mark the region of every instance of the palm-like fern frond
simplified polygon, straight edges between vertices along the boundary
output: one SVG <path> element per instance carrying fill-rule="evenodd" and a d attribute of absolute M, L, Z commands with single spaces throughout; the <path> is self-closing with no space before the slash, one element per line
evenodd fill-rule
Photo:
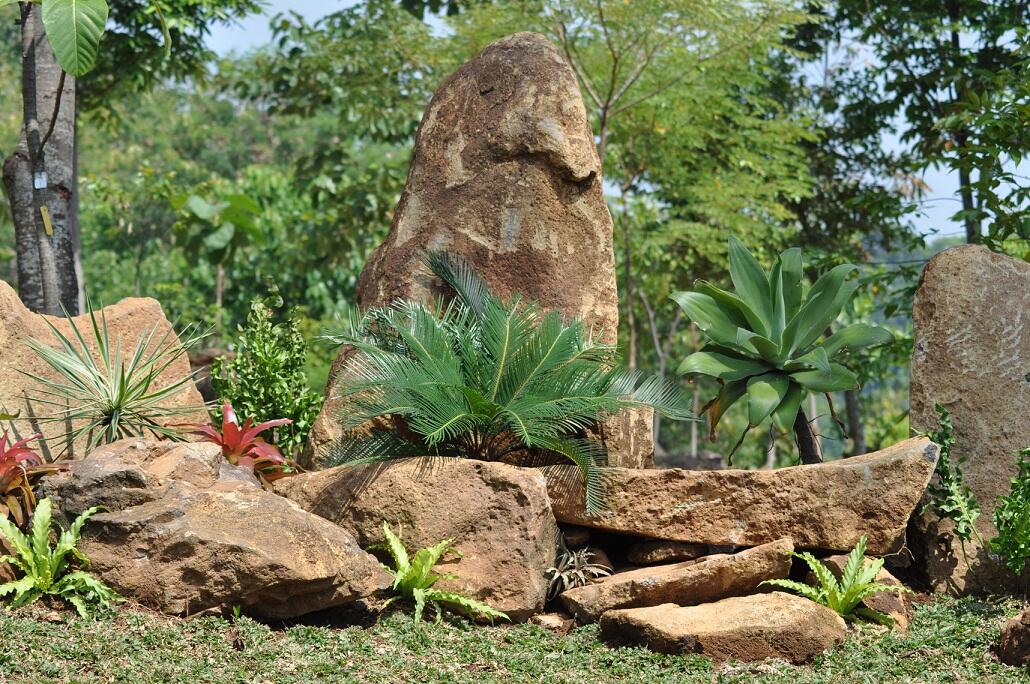
<path fill-rule="evenodd" d="M 414 453 L 495 460 L 515 452 L 536 448 L 562 455 L 577 465 L 586 481 L 587 508 L 594 513 L 602 508 L 604 450 L 596 443 L 581 439 L 582 431 L 626 407 L 646 405 L 673 419 L 689 419 L 688 400 L 680 385 L 616 369 L 616 348 L 596 341 L 580 320 L 564 321 L 558 312 L 542 312 L 536 304 L 515 298 L 505 303 L 493 295 L 468 263 L 452 255 L 430 253 L 425 262 L 458 295 L 451 302 L 426 306 L 410 301 L 350 314 L 342 330 L 329 338 L 352 348 L 339 374 L 335 391 L 341 404 L 340 420 L 345 432 L 376 418 L 389 417 L 401 420 L 405 429 L 392 438 L 381 432 L 343 441 L 330 456 L 331 464 L 363 462 Z"/>

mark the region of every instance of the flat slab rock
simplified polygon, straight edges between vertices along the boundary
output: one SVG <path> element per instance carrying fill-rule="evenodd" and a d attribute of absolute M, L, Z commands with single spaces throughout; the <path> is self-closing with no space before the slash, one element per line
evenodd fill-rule
<path fill-rule="evenodd" d="M 804 598 L 781 592 L 730 598 L 689 608 L 668 604 L 651 607 L 610 611 L 603 616 L 600 623 L 602 636 L 607 640 L 622 644 L 642 645 L 659 652 L 673 654 L 700 654 L 718 661 L 733 660 L 751 662 L 774 658 L 797 664 L 809 663 L 817 655 L 844 641 L 847 631 L 843 619 L 831 610 Z"/>
<path fill-rule="evenodd" d="M 442 580 L 438 587 L 458 590 L 508 614 L 514 620 L 524 620 L 543 609 L 548 583 L 545 570 L 554 564 L 557 528 L 549 503 L 544 479 L 539 470 L 468 459 L 412 458 L 365 466 L 344 466 L 277 480 L 275 490 L 311 512 L 335 523 L 354 536 L 362 547 L 383 543 L 382 521 L 388 521 L 411 552 L 451 537 L 462 557 L 451 558 L 437 567 L 458 577 L 454 580 Z"/>
<path fill-rule="evenodd" d="M 613 609 L 645 607 L 669 603 L 681 605 L 693 605 L 756 592 L 763 580 L 785 578 L 790 574 L 794 546 L 788 538 L 733 554 L 710 556 L 696 560 L 620 572 L 588 585 L 567 590 L 560 597 L 566 609 L 582 623 L 596 621 L 604 613 Z"/>
<path fill-rule="evenodd" d="M 592 517 L 585 512 L 582 481 L 575 467 L 555 466 L 544 468 L 555 517 L 560 522 L 652 538 L 716 545 L 756 546 L 789 537 L 798 548 L 849 551 L 863 534 L 867 536 L 869 555 L 886 555 L 901 546 L 909 517 L 920 500 L 932 474 L 939 452 L 935 444 L 925 438 L 912 438 L 878 452 L 820 464 L 789 467 L 771 471 L 731 470 L 713 471 L 608 469 L 607 504 L 612 514 Z"/>

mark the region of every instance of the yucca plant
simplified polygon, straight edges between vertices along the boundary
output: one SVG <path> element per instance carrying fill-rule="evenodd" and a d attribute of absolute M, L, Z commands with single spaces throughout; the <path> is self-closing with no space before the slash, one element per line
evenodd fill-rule
<path fill-rule="evenodd" d="M 102 309 L 98 313 L 87 299 L 88 331 L 82 331 L 71 317 L 67 318 L 72 330 L 70 338 L 62 333 L 48 320 L 44 319 L 59 344 L 57 349 L 40 340 L 30 339 L 26 343 L 58 374 L 56 379 L 25 373 L 38 383 L 40 396 L 32 399 L 55 408 L 54 412 L 42 420 L 70 425 L 64 436 L 65 450 L 70 450 L 77 439 L 84 436 L 87 450 L 122 438 L 147 434 L 172 439 L 181 439 L 179 430 L 166 424 L 165 419 L 187 413 L 193 409 L 170 406 L 168 401 L 194 378 L 190 373 L 157 387 L 156 381 L 201 336 L 191 336 L 183 343 L 171 328 L 158 337 L 157 326 L 141 335 L 130 356 L 123 355 L 120 342 L 111 340 L 105 315 Z"/>
<path fill-rule="evenodd" d="M 458 579 L 453 574 L 433 572 L 434 566 L 449 553 L 456 553 L 453 548 L 454 539 L 446 539 L 433 546 L 419 550 L 411 557 L 397 534 L 393 532 L 388 523 L 384 521 L 383 526 L 385 543 L 379 547 L 388 551 L 393 565 L 383 564 L 383 568 L 393 576 L 392 590 L 396 593 L 384 603 L 384 609 L 397 601 L 411 601 L 414 605 L 414 621 L 420 624 L 427 604 L 435 610 L 437 622 L 441 620 L 444 607 L 460 612 L 490 619 L 509 619 L 505 613 L 495 610 L 488 605 L 459 593 L 439 589 L 434 586 L 440 579 Z"/>
<path fill-rule="evenodd" d="M 689 418 L 687 399 L 679 385 L 616 368 L 616 348 L 596 341 L 580 320 L 564 321 L 558 312 L 543 313 L 536 304 L 516 298 L 504 302 L 492 295 L 476 272 L 462 259 L 440 253 L 428 254 L 426 264 L 458 295 L 451 302 L 428 307 L 412 302 L 399 302 L 389 308 L 372 308 L 362 316 L 352 316 L 349 328 L 331 339 L 354 349 L 343 364 L 335 390 L 341 401 L 340 416 L 345 432 L 378 417 L 398 418 L 399 430 L 373 430 L 363 437 L 347 437 L 330 457 L 333 463 L 366 462 L 403 456 L 434 455 L 496 460 L 513 453 L 537 450 L 558 454 L 578 465 L 586 481 L 586 508 L 593 512 L 602 508 L 603 488 L 600 468 L 606 461 L 601 445 L 581 437 L 584 429 L 628 406 L 648 405 L 672 419 Z"/>
<path fill-rule="evenodd" d="M 10 608 L 17 608 L 33 602 L 44 596 L 58 597 L 73 605 L 81 616 L 87 617 L 91 605 L 105 607 L 119 598 L 113 590 L 86 571 L 89 561 L 76 547 L 84 524 L 100 508 L 94 507 L 83 512 L 66 531 L 58 525 L 57 545 L 52 545 L 50 537 L 52 521 L 51 501 L 45 498 L 40 500 L 33 516 L 31 533 L 27 536 L 6 518 L 0 518 L 0 533 L 14 548 L 16 556 L 0 556 L 0 561 L 13 565 L 25 575 L 19 579 L 0 585 L 0 598 L 11 595 Z"/>
<path fill-rule="evenodd" d="M 898 585 L 888 585 L 875 581 L 884 563 L 883 559 L 866 560 L 865 555 L 867 540 L 863 535 L 848 556 L 839 581 L 831 570 L 821 561 L 810 553 L 793 554 L 806 563 L 819 582 L 819 587 L 785 579 L 771 579 L 761 583 L 786 589 L 828 607 L 847 620 L 859 617 L 888 626 L 893 626 L 894 622 L 890 616 L 862 605 L 862 601 L 880 592 L 913 593 L 908 589 Z"/>
<path fill-rule="evenodd" d="M 27 444 L 43 436 L 38 433 L 10 443 L 9 433 L 6 429 L 0 437 L 0 518 L 13 518 L 17 526 L 22 526 L 28 518 L 32 516 L 36 501 L 33 489 L 33 479 L 58 470 L 59 466 L 46 464 L 37 452 Z"/>
<path fill-rule="evenodd" d="M 801 403 L 809 392 L 828 393 L 859 388 L 858 377 L 840 362 L 842 353 L 889 342 L 894 336 L 883 328 L 865 324 L 851 325 L 826 335 L 857 287 L 857 282 L 846 279 L 857 268 L 848 264 L 837 266 L 818 279 L 806 294 L 804 287 L 801 249 L 784 250 L 767 273 L 738 239 L 729 238 L 730 273 L 735 292 L 725 291 L 704 280 L 697 281 L 694 291 L 675 293 L 672 297 L 707 338 L 705 348 L 687 357 L 678 368 L 681 374 L 710 376 L 722 384 L 718 395 L 705 406 L 712 433 L 727 410 L 743 398 L 747 399 L 748 425 L 734 449 L 738 448 L 748 431 L 771 418 L 781 431 L 794 430 L 803 463 L 820 462 L 821 458 Z"/>
<path fill-rule="evenodd" d="M 221 428 L 212 425 L 198 424 L 193 426 L 193 434 L 201 437 L 201 441 L 211 442 L 220 446 L 224 456 L 229 463 L 245 467 L 252 470 L 266 488 L 274 481 L 290 473 L 290 466 L 276 446 L 266 442 L 260 435 L 263 431 L 279 426 L 291 424 L 291 419 L 277 419 L 254 425 L 252 418 L 247 418 L 241 426 L 232 405 L 225 401 L 222 408 L 222 421 Z"/>

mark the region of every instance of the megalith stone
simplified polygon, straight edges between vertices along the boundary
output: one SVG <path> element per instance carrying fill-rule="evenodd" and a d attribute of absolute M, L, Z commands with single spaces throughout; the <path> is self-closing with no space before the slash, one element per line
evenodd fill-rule
<path fill-rule="evenodd" d="M 939 426 L 935 403 L 940 403 L 951 413 L 957 442 L 952 455 L 968 457 L 962 471 L 982 510 L 976 526 L 985 541 L 997 534 L 991 518 L 998 496 L 1009 493 L 1011 480 L 1017 472 L 1018 451 L 1030 445 L 1030 263 L 995 253 L 981 246 L 963 246 L 947 250 L 935 256 L 924 269 L 914 303 L 915 344 L 911 370 L 910 417 L 914 430 L 928 431 Z M 974 541 L 966 542 L 965 555 L 949 521 L 941 521 L 929 510 L 913 521 L 910 542 L 917 569 L 934 590 L 956 593 L 978 593 L 1016 590 L 1020 583 L 1000 562 Z"/>
<path fill-rule="evenodd" d="M 542 34 L 520 33 L 494 42 L 443 82 L 425 111 L 417 136 L 407 182 L 385 241 L 372 253 L 356 287 L 359 307 L 385 306 L 399 299 L 430 301 L 445 292 L 421 261 L 428 250 L 444 250 L 461 256 L 474 266 L 497 296 L 517 295 L 537 301 L 542 307 L 580 318 L 606 342 L 615 343 L 618 329 L 618 302 L 614 261 L 612 220 L 604 198 L 601 164 L 575 74 L 557 49 Z M 636 467 L 653 463 L 653 439 L 649 412 L 619 413 L 602 428 L 611 464 Z M 333 383 L 339 363 L 330 372 L 325 405 L 314 427 L 306 458 L 316 464 L 323 449 L 340 437 Z"/>

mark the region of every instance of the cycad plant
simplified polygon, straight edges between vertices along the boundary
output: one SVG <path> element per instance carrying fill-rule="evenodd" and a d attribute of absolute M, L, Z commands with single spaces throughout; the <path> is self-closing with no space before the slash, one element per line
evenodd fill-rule
<path fill-rule="evenodd" d="M 81 616 L 87 617 L 90 605 L 104 607 L 119 598 L 113 590 L 87 572 L 88 560 L 76 547 L 84 524 L 99 508 L 91 508 L 81 513 L 67 530 L 59 528 L 56 545 L 52 545 L 50 537 L 52 520 L 51 503 L 49 499 L 41 499 L 35 511 L 30 534 L 26 536 L 6 518 L 0 518 L 0 533 L 13 547 L 17 556 L 0 556 L 0 561 L 12 564 L 23 573 L 23 577 L 0 585 L 0 597 L 11 596 L 10 607 L 15 608 L 29 604 L 46 595 L 60 598 L 73 605 Z M 77 563 L 78 569 L 72 567 Z"/>
<path fill-rule="evenodd" d="M 697 281 L 694 291 L 675 293 L 672 297 L 707 338 L 704 348 L 686 358 L 679 368 L 681 374 L 710 376 L 720 381 L 720 392 L 705 408 L 713 435 L 721 418 L 730 407 L 746 397 L 749 423 L 733 451 L 741 444 L 748 431 L 771 418 L 781 431 L 793 428 L 803 463 L 813 463 L 822 460 L 801 403 L 809 392 L 828 393 L 859 388 L 858 377 L 840 362 L 843 353 L 888 342 L 894 338 L 885 328 L 864 324 L 850 325 L 828 335 L 830 328 L 857 287 L 857 281 L 846 279 L 857 268 L 848 264 L 837 266 L 819 278 L 806 294 L 803 282 L 801 249 L 786 249 L 767 273 L 738 239 L 729 238 L 730 273 L 735 292 L 725 291 L 704 280 Z"/>
<path fill-rule="evenodd" d="M 428 307 L 416 302 L 398 302 L 393 307 L 372 309 L 351 319 L 349 329 L 331 339 L 352 347 L 339 376 L 340 417 L 345 431 L 382 416 L 395 418 L 397 430 L 373 429 L 363 436 L 345 438 L 329 461 L 337 463 L 373 461 L 403 456 L 434 455 L 496 460 L 513 453 L 540 450 L 565 456 L 579 467 L 586 481 L 586 509 L 597 512 L 603 503 L 601 469 L 606 458 L 601 446 L 582 437 L 583 430 L 625 407 L 647 405 L 674 419 L 689 418 L 686 397 L 677 385 L 617 368 L 615 347 L 596 342 L 581 320 L 564 321 L 558 312 L 543 313 L 535 304 L 515 297 L 505 303 L 491 294 L 482 280 L 465 261 L 447 254 L 431 253 L 426 260 L 431 270 L 457 293 L 451 302 Z"/>
<path fill-rule="evenodd" d="M 119 340 L 112 341 L 103 309 L 97 312 L 87 299 L 87 309 L 90 325 L 88 331 L 83 332 L 69 315 L 71 338 L 60 332 L 50 321 L 44 319 L 60 345 L 56 349 L 41 340 L 30 339 L 26 342 L 56 373 L 57 379 L 25 374 L 38 383 L 40 395 L 32 399 L 56 409 L 44 420 L 69 425 L 64 437 L 66 451 L 80 437 L 85 436 L 87 450 L 123 438 L 150 433 L 158 437 L 181 439 L 179 431 L 163 419 L 182 415 L 193 410 L 169 405 L 169 400 L 193 379 L 193 374 L 185 374 L 157 387 L 158 379 L 200 336 L 191 336 L 183 343 L 171 328 L 159 336 L 156 327 L 141 334 L 131 354 L 124 356 Z"/>
<path fill-rule="evenodd" d="M 806 563 L 819 582 L 819 587 L 785 579 L 770 579 L 762 583 L 787 589 L 833 610 L 846 619 L 859 617 L 888 626 L 893 626 L 893 618 L 862 604 L 865 599 L 882 592 L 911 593 L 910 589 L 897 585 L 888 585 L 875 581 L 884 563 L 883 559 L 866 560 L 865 555 L 867 541 L 864 535 L 849 554 L 839 581 L 823 562 L 808 552 L 794 555 Z"/>
<path fill-rule="evenodd" d="M 443 607 L 490 619 L 509 619 L 505 613 L 495 610 L 488 605 L 459 593 L 439 589 L 434 586 L 440 579 L 457 579 L 453 574 L 433 572 L 434 566 L 449 553 L 457 553 L 453 548 L 454 539 L 446 539 L 433 546 L 419 550 L 411 557 L 397 534 L 393 532 L 388 523 L 384 521 L 383 526 L 385 542 L 382 546 L 391 556 L 392 565 L 383 565 L 384 569 L 393 576 L 392 590 L 396 593 L 384 603 L 384 609 L 396 601 L 411 601 L 414 605 L 414 621 L 420 624 L 426 605 L 431 606 L 435 610 L 437 622 L 441 620 Z"/>

